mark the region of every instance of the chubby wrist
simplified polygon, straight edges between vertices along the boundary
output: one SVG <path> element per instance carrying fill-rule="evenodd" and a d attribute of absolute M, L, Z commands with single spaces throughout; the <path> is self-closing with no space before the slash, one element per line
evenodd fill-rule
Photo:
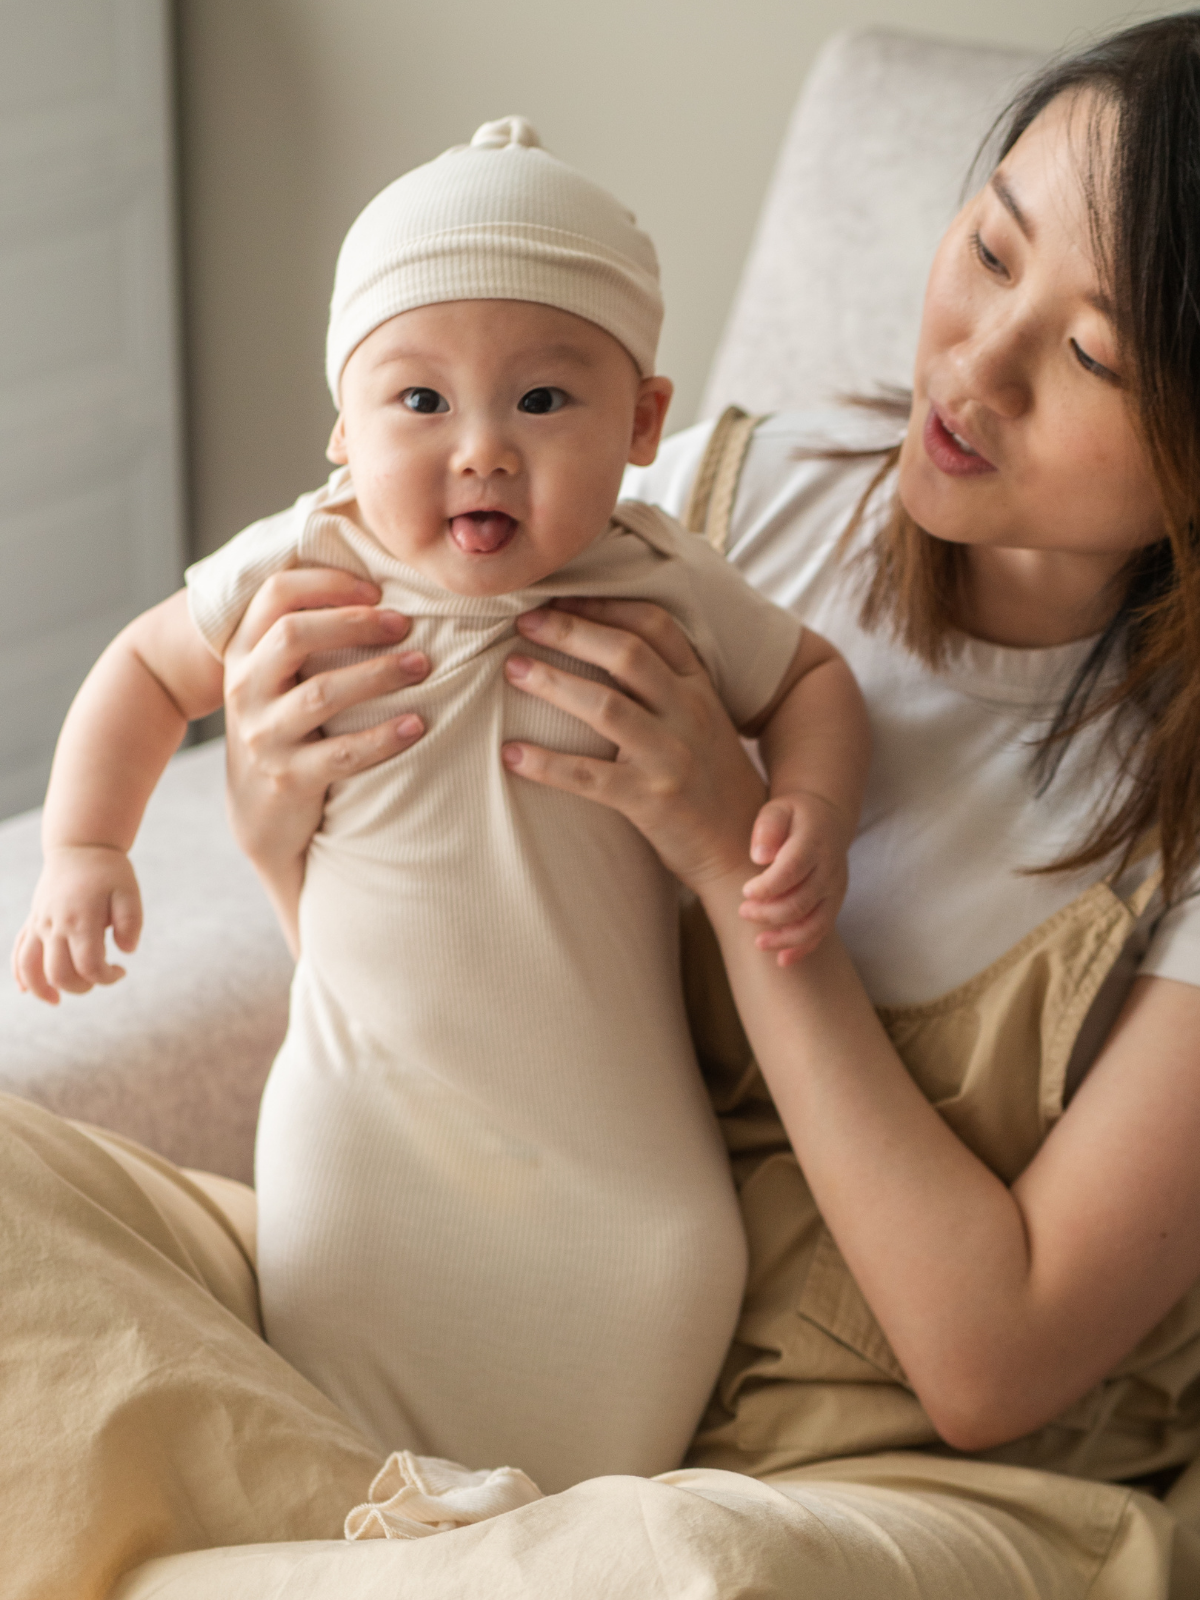
<path fill-rule="evenodd" d="M 855 834 L 858 821 L 858 808 L 850 804 L 844 796 L 838 796 L 785 777 L 780 779 L 772 777 L 769 792 L 770 801 L 780 801 L 801 811 L 807 811 L 838 828 L 844 834 L 847 846 Z"/>
<path fill-rule="evenodd" d="M 47 864 L 72 860 L 87 855 L 100 860 L 107 856 L 126 860 L 130 852 L 122 844 L 94 840 L 57 837 L 44 837 L 42 844 L 43 861 Z"/>

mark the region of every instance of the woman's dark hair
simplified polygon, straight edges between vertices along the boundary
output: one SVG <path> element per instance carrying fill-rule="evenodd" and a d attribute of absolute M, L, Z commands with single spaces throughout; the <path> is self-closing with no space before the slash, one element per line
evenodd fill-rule
<path fill-rule="evenodd" d="M 1124 382 L 1160 494 L 1165 538 L 1132 555 L 1125 571 L 1123 601 L 1068 690 L 1037 753 L 1041 781 L 1048 786 L 1070 738 L 1087 725 L 1110 715 L 1122 773 L 1111 803 L 1079 846 L 1041 871 L 1073 870 L 1111 858 L 1129 859 L 1150 829 L 1159 829 L 1166 896 L 1171 899 L 1200 857 L 1200 11 L 1193 10 L 1138 25 L 1050 65 L 1022 90 L 996 125 L 984 148 L 998 148 L 1000 162 L 1043 109 L 1064 94 L 1086 93 L 1093 101 L 1084 180 L 1101 283 L 1112 303 Z M 864 627 L 889 626 L 919 657 L 936 666 L 952 656 L 964 555 L 960 546 L 930 537 L 897 502 L 874 542 L 861 617 Z M 846 534 L 852 538 L 876 489 L 895 467 L 898 450 L 883 461 Z"/>

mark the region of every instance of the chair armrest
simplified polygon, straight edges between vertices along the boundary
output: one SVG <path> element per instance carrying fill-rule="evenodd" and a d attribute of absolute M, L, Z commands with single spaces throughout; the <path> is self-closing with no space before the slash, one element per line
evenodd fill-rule
<path fill-rule="evenodd" d="M 128 976 L 115 985 L 80 997 L 67 995 L 55 1009 L 20 994 L 10 976 L 0 981 L 0 1090 L 24 1096 L 64 1116 L 85 1120 L 140 1141 L 179 1164 L 250 1181 L 257 1107 L 265 1076 L 284 1033 L 292 963 L 263 891 L 228 833 L 224 808 L 224 747 L 219 741 L 183 752 L 172 761 L 147 811 L 133 854 L 145 906 L 142 948 L 127 960 Z M 25 915 L 40 866 L 39 811 L 0 822 L 0 940 L 5 956 Z"/>

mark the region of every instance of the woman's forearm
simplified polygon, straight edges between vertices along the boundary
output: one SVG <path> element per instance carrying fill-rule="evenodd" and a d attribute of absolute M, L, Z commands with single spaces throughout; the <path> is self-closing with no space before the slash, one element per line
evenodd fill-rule
<path fill-rule="evenodd" d="M 255 869 L 278 920 L 289 950 L 294 960 L 298 960 L 300 955 L 299 914 L 300 896 L 304 881 L 305 857 L 299 857 L 284 861 L 254 861 Z"/>
<path fill-rule="evenodd" d="M 1048 1351 L 1051 1324 L 1038 1305 L 1025 1220 L 1014 1194 L 952 1132 L 917 1088 L 894 1051 L 840 942 L 833 936 L 798 966 L 782 970 L 753 946 L 752 931 L 737 914 L 740 885 L 733 874 L 723 886 L 709 885 L 701 896 L 717 933 L 748 1036 L 822 1215 L 939 1433 L 958 1448 L 980 1449 L 1038 1426 L 1074 1396 L 1079 1370 L 1056 1363 Z"/>

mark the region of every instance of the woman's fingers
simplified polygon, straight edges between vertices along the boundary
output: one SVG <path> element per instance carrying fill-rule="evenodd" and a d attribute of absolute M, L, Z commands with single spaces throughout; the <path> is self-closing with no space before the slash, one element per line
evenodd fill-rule
<path fill-rule="evenodd" d="M 552 610 L 565 612 L 603 626 L 631 633 L 640 638 L 678 674 L 687 675 L 703 671 L 700 661 L 679 625 L 667 611 L 652 602 L 625 600 L 564 598 L 555 601 Z"/>
<path fill-rule="evenodd" d="M 266 696 L 295 680 L 310 655 L 346 649 L 375 648 L 385 651 L 400 642 L 410 630 L 410 619 L 391 611 L 382 611 L 374 607 L 352 607 L 326 611 L 293 611 L 277 619 L 252 651 L 247 652 L 232 644 L 226 656 L 227 676 L 252 681 L 260 696 Z"/>
<path fill-rule="evenodd" d="M 376 610 L 381 593 L 377 585 L 344 570 L 333 568 L 297 568 L 273 574 L 257 589 L 234 635 L 240 650 L 251 651 L 273 626 L 286 615 L 307 610 L 358 608 Z"/>
<path fill-rule="evenodd" d="M 501 756 L 506 767 L 521 777 L 620 809 L 624 809 L 621 779 L 623 775 L 615 763 L 596 758 L 568 755 L 525 743 L 509 742 L 502 747 Z"/>
<path fill-rule="evenodd" d="M 340 712 L 365 701 L 375 699 L 420 682 L 430 673 L 429 659 L 421 652 L 385 652 L 368 660 L 321 673 L 285 690 L 269 703 L 268 718 L 272 737 L 284 745 L 300 743 L 313 737 L 318 729 Z M 236 713 L 252 712 L 261 702 L 261 687 L 250 674 L 234 673 L 227 684 L 226 698 Z"/>
<path fill-rule="evenodd" d="M 414 714 L 406 713 L 367 730 L 315 740 L 295 749 L 291 762 L 291 777 L 296 786 L 306 792 L 323 791 L 333 782 L 352 776 L 406 750 L 422 736 L 425 730 L 423 720 Z"/>
<path fill-rule="evenodd" d="M 627 752 L 655 743 L 653 721 L 642 706 L 619 690 L 569 671 L 561 670 L 534 658 L 513 654 L 506 659 L 504 667 L 506 677 L 514 686 L 533 694 L 582 721 L 602 737 Z"/>
<path fill-rule="evenodd" d="M 639 618 L 645 631 L 670 636 L 670 644 L 674 645 L 674 659 L 686 663 L 677 669 L 662 651 L 640 633 L 559 608 L 545 608 L 522 615 L 517 621 L 518 632 L 547 648 L 551 648 L 605 670 L 614 681 L 643 704 L 657 710 L 669 702 L 678 678 L 703 671 L 686 640 L 669 617 L 656 607 L 628 601 L 627 608 L 645 614 Z"/>

